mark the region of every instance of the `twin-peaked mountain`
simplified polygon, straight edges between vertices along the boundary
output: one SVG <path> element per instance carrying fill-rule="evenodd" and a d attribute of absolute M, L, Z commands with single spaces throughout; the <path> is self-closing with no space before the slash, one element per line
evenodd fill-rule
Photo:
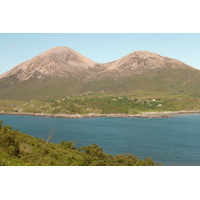
<path fill-rule="evenodd" d="M 35 57 L 18 65 L 9 71 L 1 75 L 0 76 L 0 99 L 17 99 L 26 100 L 39 99 L 62 98 L 60 97 L 80 94 L 89 91 L 98 92 L 102 91 L 121 94 L 133 94 L 134 92 L 139 90 L 153 92 L 176 93 L 183 92 L 191 94 L 200 94 L 200 71 L 185 64 L 177 60 L 146 51 L 136 51 L 115 61 L 103 64 L 97 63 L 87 58 L 73 50 L 67 47 L 56 47 L 42 53 Z"/>

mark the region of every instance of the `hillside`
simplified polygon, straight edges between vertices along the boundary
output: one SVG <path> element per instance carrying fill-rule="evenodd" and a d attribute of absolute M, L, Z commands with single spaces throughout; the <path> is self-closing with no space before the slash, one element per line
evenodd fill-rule
<path fill-rule="evenodd" d="M 161 165 L 158 163 L 154 163 L 154 161 L 149 157 L 144 160 L 139 159 L 135 156 L 131 154 L 119 154 L 115 156 L 110 155 L 103 152 L 102 148 L 95 144 L 78 148 L 74 146 L 74 142 L 68 142 L 64 141 L 59 144 L 50 143 L 50 140 L 53 135 L 48 136 L 47 141 L 36 138 L 30 136 L 20 132 L 16 130 L 12 130 L 11 126 L 4 125 L 0 119 L 0 166 L 150 166 Z"/>
<path fill-rule="evenodd" d="M 187 95 L 200 95 L 200 71 L 185 64 L 177 60 L 146 51 L 137 51 L 123 57 L 113 62 L 101 64 L 93 61 L 87 58 L 75 51 L 67 47 L 54 47 L 27 61 L 23 62 L 4 74 L 0 75 L 0 99 L 27 100 L 40 100 L 60 98 L 67 96 L 78 95 L 92 91 L 94 93 L 104 92 L 127 95 L 134 94 L 139 91 L 156 92 L 163 92 L 169 94 L 175 94 L 184 93 Z"/>

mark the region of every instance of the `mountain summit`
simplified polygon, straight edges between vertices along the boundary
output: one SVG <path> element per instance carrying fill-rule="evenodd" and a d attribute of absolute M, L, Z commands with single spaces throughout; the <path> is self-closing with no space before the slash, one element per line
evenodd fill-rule
<path fill-rule="evenodd" d="M 85 72 L 90 68 L 93 68 L 96 63 L 93 61 L 85 57 L 73 50 L 67 47 L 55 47 L 53 48 L 48 50 L 31 59 L 20 64 L 15 67 L 9 71 L 0 76 L 0 78 L 8 77 L 10 76 L 14 76 L 15 78 L 14 82 L 19 81 L 23 81 L 27 80 L 31 78 L 58 77 L 67 77 L 76 75 L 80 75 Z"/>
<path fill-rule="evenodd" d="M 122 76 L 129 76 L 132 74 L 141 74 L 146 72 L 150 70 L 154 70 L 158 71 L 162 69 L 172 69 L 170 68 L 177 69 L 192 69 L 197 70 L 180 61 L 170 58 L 159 55 L 158 54 L 146 51 L 135 51 L 113 62 L 105 64 L 106 68 L 106 72 L 113 71 L 114 73 L 119 72 L 121 77 Z"/>
<path fill-rule="evenodd" d="M 115 61 L 103 64 L 97 63 L 87 58 L 75 51 L 67 47 L 55 47 L 44 52 L 33 58 L 18 65 L 9 71 L 0 76 L 0 99 L 18 99 L 25 100 L 40 99 L 59 98 L 72 95 L 79 94 L 89 91 L 97 92 L 106 91 L 113 93 L 126 94 L 132 94 L 136 91 L 140 90 L 145 91 L 174 93 L 178 93 L 180 91 L 192 94 L 200 94 L 200 71 L 187 65 L 180 61 L 159 55 L 158 54 L 146 51 L 135 51 Z"/>

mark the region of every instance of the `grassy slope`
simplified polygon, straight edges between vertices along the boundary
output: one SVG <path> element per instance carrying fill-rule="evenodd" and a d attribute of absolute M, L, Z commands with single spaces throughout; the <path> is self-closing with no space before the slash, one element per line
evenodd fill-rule
<path fill-rule="evenodd" d="M 0 99 L 26 100 L 24 101 L 31 100 L 38 100 L 55 98 L 62 98 L 63 96 L 77 94 L 81 92 L 82 85 L 79 80 L 75 79 L 76 78 L 66 79 L 52 79 L 48 78 L 50 79 L 37 80 L 33 79 L 34 80 L 30 80 L 20 83 L 16 83 L 8 87 L 4 87 L 5 82 L 4 84 L 1 83 L 5 80 L 0 80 L 1 93 L 0 94 Z"/>
<path fill-rule="evenodd" d="M 165 70 L 160 70 L 155 73 L 155 71 L 150 71 L 146 73 L 138 75 L 134 75 L 129 77 L 117 79 L 118 80 L 110 79 L 104 79 L 88 84 L 88 90 L 99 91 L 103 90 L 105 91 L 109 91 L 112 93 L 130 94 L 140 90 L 151 92 L 156 92 L 175 93 L 184 92 L 190 94 L 196 93 L 200 95 L 200 73 L 192 70 L 178 69 L 169 69 Z"/>
<path fill-rule="evenodd" d="M 121 166 L 125 165 L 134 166 L 148 166 L 161 165 L 155 162 L 151 159 L 147 157 L 144 161 L 139 159 L 135 156 L 130 154 L 125 155 L 121 154 L 114 156 L 104 153 L 98 145 L 94 144 L 86 147 L 78 148 L 74 147 L 74 142 L 62 142 L 59 144 L 50 143 L 46 141 L 36 138 L 30 136 L 22 133 L 16 130 L 12 130 L 10 126 L 2 125 L 2 121 L 0 121 L 0 165 L 5 166 L 5 165 L 12 166 L 71 166 L 110 166 Z"/>
<path fill-rule="evenodd" d="M 129 95 L 141 90 L 148 92 L 152 92 L 177 93 L 193 94 L 200 95 L 200 72 L 192 70 L 187 69 L 166 69 L 164 70 L 150 71 L 146 73 L 138 75 L 133 75 L 129 77 L 116 79 L 112 78 L 103 78 L 91 80 L 89 82 L 85 81 L 84 83 L 80 80 L 76 78 L 46 79 L 41 80 L 39 79 L 34 79 L 30 80 L 20 83 L 16 83 L 9 86 L 8 82 L 9 83 L 13 77 L 10 78 L 10 80 L 6 79 L 0 79 L 0 99 L 27 100 L 43 100 L 59 98 L 66 96 L 77 95 L 89 91 L 97 92 L 104 91 L 117 94 Z"/>

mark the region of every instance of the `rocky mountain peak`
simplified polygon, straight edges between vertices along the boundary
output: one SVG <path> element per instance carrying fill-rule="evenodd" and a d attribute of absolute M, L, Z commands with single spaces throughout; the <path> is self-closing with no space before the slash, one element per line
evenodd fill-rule
<path fill-rule="evenodd" d="M 89 69 L 89 68 L 93 68 L 96 63 L 93 61 L 87 58 L 75 51 L 67 47 L 61 47 L 63 46 L 59 47 L 55 47 L 48 50 L 31 59 L 20 64 L 15 67 L 9 71 L 0 76 L 0 78 L 11 76 L 15 76 L 16 77 L 16 81 L 22 81 L 27 80 L 34 77 L 35 78 L 40 78 L 53 76 L 64 77 L 68 77 L 70 73 L 71 76 L 75 75 L 80 74 Z"/>
<path fill-rule="evenodd" d="M 129 56 L 134 57 L 148 58 L 149 57 L 157 57 L 161 56 L 155 53 L 144 50 L 140 50 L 142 51 L 135 51 L 129 54 Z"/>
<path fill-rule="evenodd" d="M 108 67 L 108 71 L 111 70 L 117 70 L 124 71 L 124 75 L 128 73 L 126 72 L 129 71 L 128 74 L 132 73 L 137 74 L 143 73 L 149 70 L 153 70 L 163 68 L 186 68 L 195 69 L 185 64 L 180 61 L 174 59 L 159 55 L 158 54 L 146 51 L 135 51 L 111 63 L 110 64 Z"/>

